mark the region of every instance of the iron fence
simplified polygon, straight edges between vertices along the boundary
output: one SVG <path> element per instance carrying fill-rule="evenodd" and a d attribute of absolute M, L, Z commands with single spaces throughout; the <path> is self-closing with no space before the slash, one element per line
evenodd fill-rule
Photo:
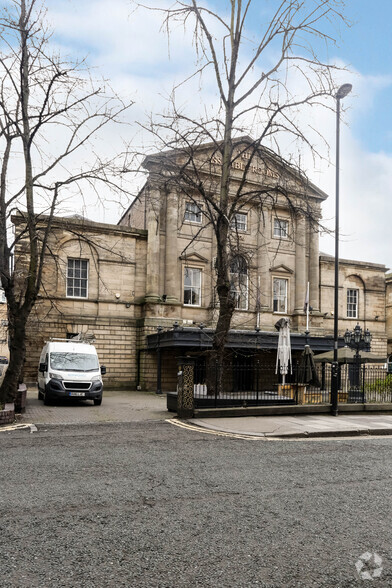
<path fill-rule="evenodd" d="M 200 407 L 247 406 L 313 404 L 329 404 L 331 400 L 331 364 L 316 364 L 317 385 L 301 382 L 300 378 L 301 372 L 299 363 L 295 363 L 283 380 L 282 375 L 276 373 L 276 365 L 269 365 L 250 357 L 239 360 L 234 359 L 223 364 L 216 363 L 208 368 L 204 360 L 196 362 L 194 373 L 194 385 L 195 405 Z M 392 403 L 392 377 L 383 366 L 372 365 L 342 364 L 339 369 L 338 403 Z M 219 388 L 220 372 L 222 376 L 221 390 Z"/>
<path fill-rule="evenodd" d="M 311 404 L 330 403 L 330 390 L 331 372 L 330 365 L 318 366 L 317 371 L 320 382 L 320 386 L 309 385 L 299 381 L 299 364 L 294 364 L 285 377 L 276 373 L 276 365 L 269 365 L 249 357 L 239 361 L 233 360 L 220 364 L 216 363 L 208 368 L 204 362 L 196 362 L 194 376 L 194 388 L 195 402 L 198 407 L 247 406 Z M 221 389 L 218 388 L 221 380 Z"/>

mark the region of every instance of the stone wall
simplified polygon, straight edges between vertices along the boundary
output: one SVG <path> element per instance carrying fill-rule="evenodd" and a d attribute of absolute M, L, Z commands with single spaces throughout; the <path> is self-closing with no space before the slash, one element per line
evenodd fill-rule
<path fill-rule="evenodd" d="M 136 357 L 136 324 L 134 320 L 128 320 L 102 317 L 98 318 L 74 318 L 61 316 L 53 317 L 42 320 L 38 323 L 32 319 L 29 324 L 25 368 L 25 382 L 35 383 L 37 379 L 37 374 L 40 352 L 45 342 L 51 338 L 66 338 L 68 333 L 92 333 L 95 337 L 95 345 L 101 365 L 105 365 L 108 373 L 103 377 L 104 383 L 107 387 L 128 388 L 135 388 L 137 372 Z"/>

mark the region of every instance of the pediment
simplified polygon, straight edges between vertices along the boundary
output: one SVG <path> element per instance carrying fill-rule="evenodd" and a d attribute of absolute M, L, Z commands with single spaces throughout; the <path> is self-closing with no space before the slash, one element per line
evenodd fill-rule
<path fill-rule="evenodd" d="M 199 254 L 195 252 L 189 252 L 191 253 L 181 254 L 180 259 L 187 262 L 200 263 L 209 263 L 209 260 Z"/>
<path fill-rule="evenodd" d="M 292 269 L 289 268 L 283 264 L 281 264 L 270 268 L 270 272 L 283 273 L 293 274 L 294 273 Z"/>

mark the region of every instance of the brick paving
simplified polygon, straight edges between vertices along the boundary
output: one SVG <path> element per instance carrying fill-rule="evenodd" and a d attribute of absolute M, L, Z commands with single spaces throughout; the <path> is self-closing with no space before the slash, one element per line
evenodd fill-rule
<path fill-rule="evenodd" d="M 45 406 L 42 401 L 38 399 L 37 389 L 29 388 L 27 395 L 26 411 L 18 418 L 18 422 L 24 423 L 41 424 L 90 424 L 116 422 L 128 422 L 152 420 L 162 420 L 171 417 L 166 408 L 166 395 L 158 395 L 149 392 L 127 391 L 104 391 L 102 406 L 94 406 L 91 401 L 58 401 L 51 406 Z"/>

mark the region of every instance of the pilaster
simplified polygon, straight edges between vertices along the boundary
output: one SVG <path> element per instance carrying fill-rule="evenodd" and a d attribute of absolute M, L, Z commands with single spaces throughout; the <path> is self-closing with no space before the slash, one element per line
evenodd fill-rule
<path fill-rule="evenodd" d="M 179 298 L 180 287 L 178 283 L 178 248 L 177 244 L 178 222 L 178 197 L 176 192 L 170 192 L 167 194 L 166 207 L 166 226 L 165 261 L 165 293 L 167 297 L 166 302 L 178 302 Z"/>
<path fill-rule="evenodd" d="M 298 313 L 303 310 L 305 300 L 306 286 L 306 258 L 305 235 L 305 229 L 306 225 L 304 215 L 298 215 L 296 219 L 295 255 L 295 305 L 294 312 Z"/>

